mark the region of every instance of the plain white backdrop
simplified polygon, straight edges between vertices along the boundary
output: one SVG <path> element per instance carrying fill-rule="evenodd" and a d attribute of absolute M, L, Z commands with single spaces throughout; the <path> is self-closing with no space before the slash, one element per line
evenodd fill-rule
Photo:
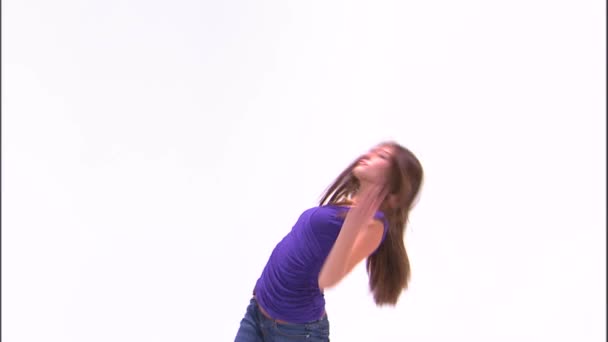
<path fill-rule="evenodd" d="M 252 288 L 275 244 L 289 231 L 302 211 L 317 204 L 323 190 L 351 160 L 384 139 L 393 139 L 410 148 L 422 162 L 427 176 L 418 206 L 413 211 L 405 238 L 413 269 L 411 285 L 395 308 L 376 308 L 369 293 L 363 264 L 326 295 L 332 341 L 577 341 L 592 342 L 606 339 L 606 196 L 605 2 L 597 0 L 449 1 L 270 1 L 8 0 L 2 2 L 2 341 L 11 342 L 232 341 L 248 303 Z"/>

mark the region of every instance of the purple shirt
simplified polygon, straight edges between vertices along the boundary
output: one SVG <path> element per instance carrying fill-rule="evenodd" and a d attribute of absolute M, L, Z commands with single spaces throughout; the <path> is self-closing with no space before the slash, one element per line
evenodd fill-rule
<path fill-rule="evenodd" d="M 323 315 L 325 308 L 325 298 L 318 285 L 318 277 L 325 260 L 337 238 L 349 207 L 333 205 L 327 205 L 312 208 L 303 212 L 292 229 L 275 247 L 255 287 L 255 293 L 258 304 L 273 318 L 294 323 L 305 323 L 319 320 Z M 375 217 L 384 220 L 384 233 L 382 238 L 384 242 L 388 227 L 388 223 L 381 212 L 377 212 Z"/>

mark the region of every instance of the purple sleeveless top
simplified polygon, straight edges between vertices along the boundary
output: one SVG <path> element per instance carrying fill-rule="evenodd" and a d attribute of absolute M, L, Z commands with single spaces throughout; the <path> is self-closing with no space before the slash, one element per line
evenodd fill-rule
<path fill-rule="evenodd" d="M 325 311 L 325 298 L 318 285 L 318 277 L 324 262 L 337 238 L 349 208 L 344 206 L 328 205 L 312 208 L 303 212 L 292 229 L 275 247 L 261 275 L 256 284 L 254 292 L 259 305 L 268 312 L 271 317 L 293 323 L 305 323 L 319 320 Z M 389 224 L 381 212 L 377 212 L 375 218 L 383 220 L 384 224 L 383 242 L 385 238 Z"/>

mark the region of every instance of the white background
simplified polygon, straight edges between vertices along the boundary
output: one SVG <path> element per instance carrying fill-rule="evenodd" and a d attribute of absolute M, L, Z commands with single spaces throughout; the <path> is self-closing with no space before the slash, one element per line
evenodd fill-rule
<path fill-rule="evenodd" d="M 405 238 L 413 269 L 411 286 L 395 308 L 376 308 L 367 289 L 366 275 L 362 264 L 327 296 L 332 341 L 578 341 L 604 341 L 606 312 L 605 115 L 605 2 L 597 0 L 435 1 L 281 1 L 6 0 L 2 4 L 2 342 L 75 341 L 232 341 L 255 283 L 271 251 L 304 209 L 315 205 L 324 189 L 352 159 L 384 139 L 393 139 L 410 148 L 422 162 L 427 176 L 419 204 L 413 211 Z"/>

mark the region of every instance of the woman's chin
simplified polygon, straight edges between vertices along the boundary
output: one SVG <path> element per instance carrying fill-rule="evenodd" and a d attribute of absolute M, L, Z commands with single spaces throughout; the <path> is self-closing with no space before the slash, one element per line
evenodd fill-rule
<path fill-rule="evenodd" d="M 354 169 L 352 174 L 356 180 L 360 181 L 358 182 L 365 181 L 366 181 L 366 177 L 367 178 L 364 173 L 361 172 L 356 169 Z"/>
<path fill-rule="evenodd" d="M 357 173 L 353 173 L 354 177 L 356 178 L 359 183 L 369 183 L 373 180 L 370 180 L 370 177 L 366 176 L 368 175 Z"/>

